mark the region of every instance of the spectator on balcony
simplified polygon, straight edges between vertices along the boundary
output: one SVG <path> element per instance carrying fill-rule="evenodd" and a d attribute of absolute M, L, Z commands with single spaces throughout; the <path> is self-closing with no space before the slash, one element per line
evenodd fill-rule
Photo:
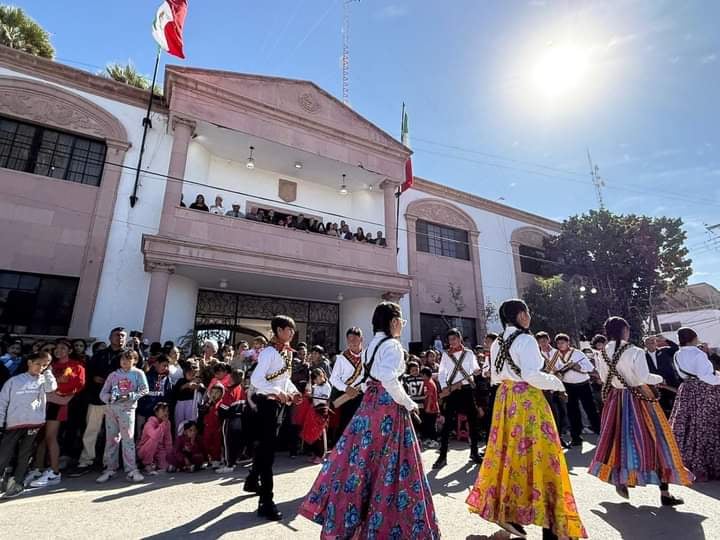
<path fill-rule="evenodd" d="M 223 206 L 223 201 L 222 197 L 218 195 L 215 199 L 215 205 L 211 207 L 210 207 L 209 211 L 214 214 L 217 215 L 223 215 L 225 214 L 225 210 Z"/>
<path fill-rule="evenodd" d="M 376 235 L 376 237 L 375 244 L 379 246 L 386 247 L 387 245 L 386 240 L 383 236 L 383 235 L 382 231 L 378 231 Z"/>
<path fill-rule="evenodd" d="M 308 230 L 311 232 L 317 233 L 318 231 L 318 220 L 314 218 L 312 218 L 309 223 Z"/>
<path fill-rule="evenodd" d="M 374 244 L 376 243 L 375 239 L 372 238 L 372 233 L 368 232 L 366 235 L 366 243 L 370 244 Z"/>
<path fill-rule="evenodd" d="M 267 218 L 265 210 L 261 209 L 257 209 L 257 221 L 265 223 L 267 223 Z"/>
<path fill-rule="evenodd" d="M 184 202 L 184 195 L 181 193 L 180 207 L 186 208 L 186 204 Z"/>
<path fill-rule="evenodd" d="M 195 202 L 190 205 L 190 209 L 192 209 L 204 211 L 209 211 L 209 209 L 205 203 L 205 200 L 203 195 L 199 194 L 196 198 Z"/>
<path fill-rule="evenodd" d="M 245 217 L 249 220 L 256 221 L 260 221 L 258 214 L 258 209 L 255 207 L 251 207 L 250 210 Z"/>
<path fill-rule="evenodd" d="M 236 202 L 232 204 L 232 210 L 227 211 L 225 215 L 228 216 L 238 218 L 242 218 L 246 216 L 240 211 L 240 204 Z"/>
<path fill-rule="evenodd" d="M 358 227 L 356 232 L 354 236 L 354 240 L 358 242 L 365 242 L 366 238 L 363 230 L 362 227 Z"/>
<path fill-rule="evenodd" d="M 316 232 L 320 234 L 326 234 L 326 229 L 325 225 L 321 222 L 319 222 L 317 228 Z"/>
<path fill-rule="evenodd" d="M 275 215 L 275 211 L 271 209 L 266 214 L 264 222 L 271 224 L 277 224 L 279 218 Z"/>
<path fill-rule="evenodd" d="M 277 224 L 279 226 L 284 228 L 288 228 L 288 226 L 289 226 L 287 222 L 284 218 L 280 218 Z"/>
<path fill-rule="evenodd" d="M 326 234 L 330 236 L 337 237 L 339 236 L 338 225 L 337 223 L 331 223 L 333 224 L 329 224 L 326 230 Z"/>
<path fill-rule="evenodd" d="M 307 231 L 309 226 L 308 222 L 304 215 L 305 214 L 299 214 L 296 219 L 296 221 L 295 228 L 302 231 Z"/>

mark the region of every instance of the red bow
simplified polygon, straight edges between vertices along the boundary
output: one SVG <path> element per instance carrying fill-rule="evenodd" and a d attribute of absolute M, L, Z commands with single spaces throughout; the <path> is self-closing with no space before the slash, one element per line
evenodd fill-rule
<path fill-rule="evenodd" d="M 457 353 L 455 352 L 460 352 L 464 350 L 464 347 L 461 345 L 457 345 L 459 346 L 450 346 L 448 350 L 449 353 L 452 354 Z"/>

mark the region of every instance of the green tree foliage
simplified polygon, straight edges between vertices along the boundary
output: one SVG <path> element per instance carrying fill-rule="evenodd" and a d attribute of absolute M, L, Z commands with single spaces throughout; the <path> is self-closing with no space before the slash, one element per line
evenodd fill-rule
<path fill-rule="evenodd" d="M 116 63 L 111 63 L 107 65 L 104 72 L 101 72 L 102 75 L 117 81 L 142 89 L 148 89 L 150 85 L 150 81 L 149 78 L 139 73 L 134 66 L 129 60 L 128 63 L 123 65 Z"/>
<path fill-rule="evenodd" d="M 524 298 L 529 307 L 532 317 L 531 327 L 535 332 L 543 330 L 549 333 L 551 337 L 560 332 L 567 333 L 572 339 L 577 341 L 586 330 L 585 326 L 589 316 L 587 305 L 579 290 L 560 276 L 546 278 L 537 278 L 525 291 Z"/>
<path fill-rule="evenodd" d="M 571 217 L 563 223 L 560 235 L 545 242 L 547 257 L 556 261 L 565 281 L 585 284 L 588 290 L 592 287 L 597 288 L 597 294 L 585 294 L 589 316 L 584 326 L 589 333 L 600 331 L 607 315 L 618 315 L 627 318 L 637 336 L 647 326 L 653 307 L 663 293 L 672 292 L 685 285 L 692 272 L 688 251 L 684 244 L 686 237 L 681 218 L 656 218 L 634 215 L 618 215 L 605 210 L 591 211 L 587 214 Z"/>
<path fill-rule="evenodd" d="M 5 5 L 0 5 L 0 44 L 34 55 L 51 59 L 54 58 L 55 51 L 50 42 L 50 35 L 39 24 L 27 15 L 21 8 Z"/>

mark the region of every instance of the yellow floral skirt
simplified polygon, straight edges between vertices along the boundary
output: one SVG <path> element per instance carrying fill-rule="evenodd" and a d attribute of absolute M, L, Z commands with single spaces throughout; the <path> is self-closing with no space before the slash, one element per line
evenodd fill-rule
<path fill-rule="evenodd" d="M 506 380 L 499 387 L 496 395 L 491 430 L 483 462 L 475 484 L 466 501 L 470 511 L 493 523 L 510 522 L 526 525 L 532 524 L 551 529 L 556 535 L 574 538 L 586 538 L 587 534 L 578 513 L 559 437 L 551 410 L 542 391 L 526 383 Z"/>

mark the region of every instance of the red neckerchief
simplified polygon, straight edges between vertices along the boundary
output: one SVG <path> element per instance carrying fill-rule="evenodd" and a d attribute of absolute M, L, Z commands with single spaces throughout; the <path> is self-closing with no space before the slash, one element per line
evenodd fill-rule
<path fill-rule="evenodd" d="M 456 352 L 461 352 L 464 350 L 464 346 L 460 345 L 458 346 L 453 346 L 449 347 L 448 352 L 451 354 L 458 353 Z"/>
<path fill-rule="evenodd" d="M 349 349 L 345 349 L 347 350 L 343 352 L 343 356 L 354 366 L 352 367 L 357 367 L 357 366 L 361 360 L 361 353 L 357 353 L 357 354 L 353 352 Z"/>
<path fill-rule="evenodd" d="M 272 345 L 279 353 L 287 352 L 288 351 L 292 353 L 293 353 L 297 352 L 295 350 L 291 348 L 289 343 L 280 343 L 279 341 L 273 340 Z"/>

